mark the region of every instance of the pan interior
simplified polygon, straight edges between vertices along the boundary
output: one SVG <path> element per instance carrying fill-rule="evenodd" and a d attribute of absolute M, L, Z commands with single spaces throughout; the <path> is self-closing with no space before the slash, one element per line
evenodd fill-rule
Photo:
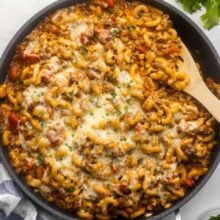
<path fill-rule="evenodd" d="M 194 23 L 188 19 L 181 13 L 169 5 L 163 2 L 157 1 L 143 1 L 144 3 L 151 4 L 161 9 L 170 15 L 171 18 L 174 22 L 174 26 L 177 30 L 185 43 L 190 49 L 194 57 L 201 65 L 204 71 L 205 77 L 209 77 L 213 78 L 216 82 L 220 82 L 220 78 L 218 74 L 220 68 L 219 59 L 214 49 L 209 41 L 200 30 L 196 27 Z M 60 8 L 66 7 L 73 4 L 76 4 L 81 1 L 65 1 L 61 2 L 57 2 L 49 6 L 40 12 L 27 22 L 15 36 L 10 43 L 6 49 L 1 59 L 0 64 L 0 79 L 2 83 L 5 79 L 6 73 L 5 69 L 8 69 L 9 64 L 13 55 L 15 51 L 15 46 L 22 41 L 22 40 L 33 28 L 38 22 L 50 12 Z M 78 219 L 70 213 L 64 211 L 47 202 L 40 196 L 34 192 L 31 188 L 26 185 L 20 177 L 16 175 L 14 171 L 8 161 L 6 149 L 0 148 L 1 149 L 0 153 L 4 164 L 12 177 L 22 190 L 39 205 L 60 217 L 71 219 Z M 175 203 L 170 209 L 162 211 L 157 213 L 149 219 L 158 219 L 164 217 L 178 208 L 195 195 L 199 190 L 205 183 L 209 178 L 215 169 L 218 163 L 220 155 L 219 144 L 214 148 L 212 155 L 209 172 L 203 177 L 199 181 L 194 188 L 189 191 L 187 196 L 183 199 Z M 207 61 L 206 57 L 212 57 L 213 59 Z M 219 141 L 219 136 L 217 136 L 217 140 Z M 145 219 L 144 217 L 139 219 Z M 192 33 L 190 35 L 187 33 Z M 217 132 L 218 134 L 218 127 Z"/>

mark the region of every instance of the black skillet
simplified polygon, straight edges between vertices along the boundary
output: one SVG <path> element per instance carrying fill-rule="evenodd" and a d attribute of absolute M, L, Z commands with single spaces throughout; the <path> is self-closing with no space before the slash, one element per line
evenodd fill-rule
<path fill-rule="evenodd" d="M 144 3 L 158 7 L 169 15 L 173 22 L 175 30 L 177 30 L 183 41 L 190 50 L 195 60 L 200 63 L 205 77 L 212 77 L 216 82 L 220 83 L 220 59 L 212 44 L 196 24 L 185 15 L 174 7 L 167 3 L 161 0 L 140 0 Z M 15 47 L 27 36 L 42 19 L 50 13 L 58 9 L 70 6 L 82 2 L 79 0 L 60 0 L 50 5 L 43 9 L 26 22 L 26 23 L 15 35 L 6 48 L 0 60 L 0 83 L 2 83 L 5 79 L 10 62 L 15 53 Z M 79 218 L 71 213 L 63 210 L 48 202 L 42 197 L 39 194 L 35 193 L 33 189 L 26 185 L 22 178 L 16 174 L 8 159 L 6 148 L 0 147 L 0 154 L 3 163 L 11 177 L 24 193 L 38 205 L 59 218 L 71 220 L 79 220 Z M 172 207 L 156 213 L 150 217 L 142 217 L 138 219 L 142 220 L 146 219 L 153 220 L 162 219 L 169 214 L 176 211 L 194 196 L 206 183 L 218 165 L 220 158 L 220 143 L 219 128 L 217 128 L 216 137 L 218 143 L 213 150 L 210 162 L 208 173 L 201 178 L 199 180 L 188 192 L 184 198 L 175 202 Z M 3 144 L 0 141 L 0 146 Z"/>

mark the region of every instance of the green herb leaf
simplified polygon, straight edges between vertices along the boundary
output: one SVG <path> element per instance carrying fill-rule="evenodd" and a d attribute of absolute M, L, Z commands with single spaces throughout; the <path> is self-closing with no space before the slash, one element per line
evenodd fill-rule
<path fill-rule="evenodd" d="M 64 156 L 63 156 L 58 159 L 61 161 L 64 159 Z"/>
<path fill-rule="evenodd" d="M 65 144 L 69 149 L 71 152 L 73 149 L 73 147 L 71 145 L 67 144 Z"/>
<path fill-rule="evenodd" d="M 117 96 L 117 95 L 114 90 L 113 92 L 112 90 L 111 95 L 113 99 Z"/>
<path fill-rule="evenodd" d="M 88 51 L 86 47 L 84 46 L 80 46 L 80 51 L 83 56 L 86 56 L 88 53 Z"/>
<path fill-rule="evenodd" d="M 175 0 L 183 5 L 184 10 L 189 11 L 187 12 L 193 13 L 199 10 L 203 7 L 205 7 L 206 11 L 201 17 L 201 21 L 202 21 L 204 26 L 206 29 L 210 29 L 214 26 L 220 23 L 220 1 L 218 0 Z"/>
<path fill-rule="evenodd" d="M 206 1 L 206 8 L 207 10 L 205 14 L 201 16 L 201 19 L 203 23 L 205 28 L 207 29 L 211 29 L 214 26 L 218 24 L 219 24 L 220 20 L 220 2 L 219 2 L 212 0 L 208 0 L 210 1 Z"/>
<path fill-rule="evenodd" d="M 96 106 L 97 108 L 101 108 L 102 106 L 97 103 Z"/>
<path fill-rule="evenodd" d="M 128 106 L 125 106 L 124 109 L 127 114 L 128 111 Z"/>
<path fill-rule="evenodd" d="M 68 93 L 68 95 L 69 97 L 73 97 L 74 95 L 74 91 L 72 91 Z"/>
<path fill-rule="evenodd" d="M 98 162 L 97 159 L 92 159 L 94 160 L 90 163 L 95 164 Z"/>
<path fill-rule="evenodd" d="M 216 216 L 212 216 L 208 219 L 211 220 L 220 220 L 220 214 Z"/>
<path fill-rule="evenodd" d="M 113 29 L 110 34 L 110 38 L 113 39 L 116 37 L 119 32 L 119 30 L 117 29 Z"/>
<path fill-rule="evenodd" d="M 74 192 L 75 190 L 75 186 L 71 186 L 69 189 L 69 192 Z"/>
<path fill-rule="evenodd" d="M 123 113 L 119 110 L 116 111 L 117 116 L 119 116 Z"/>
<path fill-rule="evenodd" d="M 127 29 L 129 31 L 131 31 L 135 29 L 135 27 L 133 26 L 128 26 Z"/>
<path fill-rule="evenodd" d="M 39 166 L 43 164 L 43 159 L 42 155 L 38 154 L 36 160 L 37 158 L 38 164 Z"/>

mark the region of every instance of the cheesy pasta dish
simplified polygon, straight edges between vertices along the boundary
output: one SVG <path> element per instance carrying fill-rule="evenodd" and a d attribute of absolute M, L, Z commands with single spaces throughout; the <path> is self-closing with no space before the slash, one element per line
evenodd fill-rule
<path fill-rule="evenodd" d="M 106 220 L 116 218 L 134 219 L 142 215 L 149 216 L 156 212 L 170 207 L 173 202 L 183 197 L 199 178 L 207 172 L 212 149 L 215 143 L 214 119 L 198 102 L 181 90 L 190 82 L 188 74 L 178 70 L 177 62 L 181 61 L 181 40 L 168 15 L 154 7 L 136 2 L 95 0 L 59 10 L 49 15 L 18 45 L 9 69 L 7 79 L 0 87 L 0 123 L 3 145 L 7 148 L 10 161 L 16 172 L 22 176 L 27 184 L 33 188 L 49 201 L 68 211 L 75 213 L 82 219 L 95 219 Z M 211 86 L 215 93 L 220 86 L 209 80 Z"/>

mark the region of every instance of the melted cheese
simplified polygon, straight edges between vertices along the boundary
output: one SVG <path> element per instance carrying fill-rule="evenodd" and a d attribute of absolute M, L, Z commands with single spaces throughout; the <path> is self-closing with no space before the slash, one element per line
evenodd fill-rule
<path fill-rule="evenodd" d="M 32 85 L 30 85 L 23 93 L 24 99 L 24 103 L 23 103 L 26 108 L 28 108 L 28 107 L 31 103 L 38 102 L 44 103 L 44 95 L 47 90 L 47 88 L 45 87 L 39 87 Z"/>

